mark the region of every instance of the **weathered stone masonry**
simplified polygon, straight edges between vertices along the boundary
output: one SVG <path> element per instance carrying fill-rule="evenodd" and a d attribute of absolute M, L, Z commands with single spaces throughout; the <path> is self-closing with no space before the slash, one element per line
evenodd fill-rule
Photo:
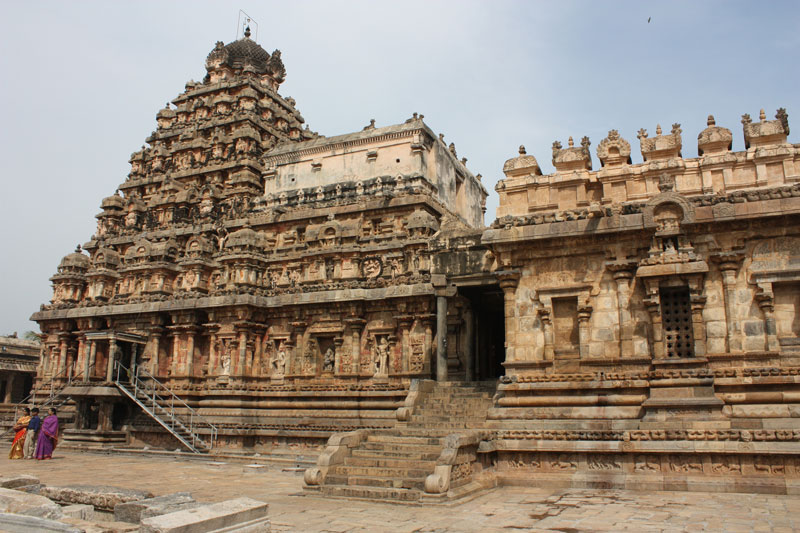
<path fill-rule="evenodd" d="M 484 406 L 487 391 L 457 391 L 413 379 L 497 382 L 497 392 L 486 414 L 461 412 L 451 435 L 437 435 L 443 458 L 429 478 L 405 480 L 440 495 L 487 477 L 507 483 L 794 492 L 800 475 L 800 208 L 800 146 L 790 143 L 787 112 L 742 119 L 746 151 L 731 152 L 732 132 L 710 119 L 698 138 L 698 158 L 684 158 L 681 127 L 638 133 L 643 163 L 631 163 L 631 145 L 614 129 L 596 147 L 601 169 L 592 170 L 589 139 L 553 145 L 554 173 L 546 176 L 525 149 L 504 164 L 497 218 L 488 229 L 481 225 L 487 192 L 443 138 L 434 134 L 416 113 L 404 123 L 328 138 L 306 128 L 293 100 L 276 93 L 286 74 L 278 51 L 269 54 L 247 37 L 224 46 L 220 42 L 208 56 L 206 79 L 192 84 L 157 115 L 158 128 L 131 158 L 131 172 L 116 194 L 103 200 L 96 234 L 80 249 L 64 258 L 53 278 L 54 300 L 34 315 L 46 337 L 38 373 L 39 385 L 72 378 L 70 397 L 77 400 L 77 424 L 66 437 L 95 442 L 131 441 L 175 445 L 116 393 L 113 361 L 150 373 L 219 425 L 221 446 L 261 449 L 283 440 L 321 443 L 334 432 L 359 431 L 334 437 L 321 459 L 330 463 L 307 475 L 310 485 L 324 485 L 327 471 L 341 483 L 365 464 L 332 465 L 360 445 L 390 454 L 398 435 L 374 434 L 379 428 L 416 432 L 448 431 L 439 419 L 453 396 Z"/>

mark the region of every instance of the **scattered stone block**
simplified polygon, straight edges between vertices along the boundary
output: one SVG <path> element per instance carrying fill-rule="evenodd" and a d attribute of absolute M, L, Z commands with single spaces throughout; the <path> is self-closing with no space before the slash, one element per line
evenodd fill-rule
<path fill-rule="evenodd" d="M 268 519 L 268 504 L 244 497 L 196 508 L 163 515 L 142 520 L 140 533 L 210 533 L 220 531 L 231 532 L 240 532 L 265 533 L 270 531 L 270 523 Z"/>
<path fill-rule="evenodd" d="M 33 476 L 27 475 L 18 475 L 14 476 L 8 476 L 0 477 L 0 488 L 15 489 L 20 487 L 39 484 L 39 479 Z"/>
<path fill-rule="evenodd" d="M 40 494 L 55 501 L 66 504 L 87 504 L 93 506 L 96 510 L 100 510 L 112 512 L 117 504 L 151 498 L 154 496 L 151 492 L 106 486 L 75 485 L 62 487 L 52 487 L 46 486 L 41 489 Z"/>
<path fill-rule="evenodd" d="M 63 515 L 61 507 L 52 501 L 45 497 L 11 489 L 0 488 L 0 512 L 7 513 L 12 513 L 50 519 L 59 519 Z"/>
<path fill-rule="evenodd" d="M 0 513 L 0 531 L 11 533 L 29 533 L 33 532 L 42 533 L 83 533 L 83 530 L 58 521 L 39 517 L 18 514 L 4 513 Z"/>
<path fill-rule="evenodd" d="M 95 513 L 95 511 L 93 506 L 85 504 L 73 504 L 62 508 L 63 515 L 66 517 L 76 518 L 84 520 L 93 520 Z"/>
<path fill-rule="evenodd" d="M 188 492 L 180 492 L 163 496 L 141 500 L 117 504 L 114 509 L 114 517 L 116 521 L 132 523 L 138 523 L 144 518 L 158 516 L 199 506 L 199 505 Z"/>

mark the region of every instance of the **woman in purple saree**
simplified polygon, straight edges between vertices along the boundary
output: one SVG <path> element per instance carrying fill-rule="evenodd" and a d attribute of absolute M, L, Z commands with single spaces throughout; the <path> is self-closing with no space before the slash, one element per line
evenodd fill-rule
<path fill-rule="evenodd" d="M 34 457 L 39 460 L 52 458 L 52 454 L 57 444 L 58 428 L 58 420 L 55 408 L 50 408 L 48 416 L 44 418 L 38 439 Z"/>

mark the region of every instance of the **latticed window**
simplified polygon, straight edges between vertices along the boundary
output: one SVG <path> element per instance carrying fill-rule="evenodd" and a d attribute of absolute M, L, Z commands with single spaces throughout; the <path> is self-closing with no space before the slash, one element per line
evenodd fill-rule
<path fill-rule="evenodd" d="M 660 288 L 660 297 L 665 356 L 674 358 L 693 357 L 694 353 L 690 297 L 688 287 L 678 287 L 676 288 Z"/>

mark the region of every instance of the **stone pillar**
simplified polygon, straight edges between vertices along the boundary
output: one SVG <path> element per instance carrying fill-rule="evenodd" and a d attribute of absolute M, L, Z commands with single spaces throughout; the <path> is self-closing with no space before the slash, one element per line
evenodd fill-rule
<path fill-rule="evenodd" d="M 424 355 L 423 353 L 424 360 L 423 371 L 426 376 L 430 377 L 431 373 L 433 339 L 433 328 L 435 321 L 435 315 L 429 314 L 424 316 L 422 320 L 425 331 L 424 350 Z"/>
<path fill-rule="evenodd" d="M 255 334 L 255 340 L 253 360 L 251 361 L 250 375 L 255 376 L 261 375 L 263 352 L 263 341 L 264 331 L 257 331 Z"/>
<path fill-rule="evenodd" d="M 467 309 L 464 313 L 463 321 L 464 319 L 465 355 L 465 377 L 466 381 L 475 381 L 474 332 L 474 323 L 472 309 Z"/>
<path fill-rule="evenodd" d="M 439 382 L 446 382 L 448 377 L 447 358 L 447 335 L 448 331 L 447 322 L 447 296 L 437 296 L 437 360 L 436 367 L 437 371 L 436 375 Z"/>
<path fill-rule="evenodd" d="M 113 407 L 112 402 L 105 400 L 100 402 L 98 414 L 98 430 L 104 432 L 109 432 L 112 428 L 112 417 Z"/>
<path fill-rule="evenodd" d="M 192 377 L 193 373 L 193 364 L 195 344 L 195 332 L 194 328 L 190 328 L 187 333 L 187 343 L 185 367 L 185 375 L 188 377 Z"/>
<path fill-rule="evenodd" d="M 411 356 L 409 339 L 410 329 L 413 324 L 414 317 L 407 315 L 398 316 L 397 318 L 399 334 L 400 334 L 401 352 L 401 372 L 409 372 L 409 361 Z"/>
<path fill-rule="evenodd" d="M 117 352 L 116 339 L 112 336 L 109 341 L 109 345 L 107 361 L 106 378 L 106 382 L 112 382 L 114 376 L 113 372 L 114 368 L 114 363 L 116 359 L 116 350 Z"/>
<path fill-rule="evenodd" d="M 703 310 L 706 301 L 706 297 L 700 294 L 692 293 L 690 297 L 694 342 L 694 355 L 698 357 L 704 357 L 706 354 L 706 332 L 705 323 L 703 317 Z"/>
<path fill-rule="evenodd" d="M 241 376 L 245 375 L 246 357 L 248 334 L 248 332 L 242 329 L 239 333 L 238 354 L 238 358 L 234 372 L 235 375 L 239 375 Z"/>
<path fill-rule="evenodd" d="M 6 381 L 6 388 L 4 398 L 4 403 L 8 404 L 12 403 L 12 395 L 14 384 L 15 379 L 15 375 L 13 372 L 9 372 Z"/>
<path fill-rule="evenodd" d="M 663 338 L 663 331 L 662 320 L 660 310 L 660 299 L 657 291 L 651 294 L 644 301 L 651 318 L 652 332 L 652 355 L 654 359 L 661 359 L 665 357 Z"/>
<path fill-rule="evenodd" d="M 68 334 L 63 334 L 59 336 L 60 353 L 59 358 L 59 362 L 57 372 L 61 377 L 64 377 L 64 372 L 66 368 L 66 364 L 68 355 L 68 350 L 69 346 L 68 339 L 69 339 Z"/>
<path fill-rule="evenodd" d="M 130 370 L 131 372 L 131 376 L 136 376 L 137 365 L 138 347 L 138 343 L 132 343 L 131 348 L 131 366 Z"/>
<path fill-rule="evenodd" d="M 764 315 L 765 347 L 766 351 L 779 351 L 780 347 L 777 335 L 776 321 L 774 315 L 774 296 L 771 285 L 765 287 L 761 284 L 758 285 L 760 290 L 756 295 L 756 300 Z"/>
<path fill-rule="evenodd" d="M 96 374 L 96 369 L 95 365 L 96 361 L 97 345 L 97 340 L 90 340 L 90 350 L 88 359 L 85 364 L 84 381 L 89 381 L 91 377 Z"/>
<path fill-rule="evenodd" d="M 500 287 L 503 291 L 504 295 L 504 306 L 505 328 L 506 335 L 505 344 L 505 361 L 512 361 L 516 360 L 516 356 L 515 352 L 516 346 L 517 320 L 516 313 L 516 290 L 520 277 L 520 272 L 517 270 L 507 270 L 497 272 Z M 551 333 L 551 346 L 552 344 L 552 331 Z"/>
<path fill-rule="evenodd" d="M 219 355 L 217 352 L 217 347 L 218 337 L 216 331 L 210 332 L 209 343 L 209 350 L 208 371 L 208 375 L 211 376 L 216 375 L 218 363 L 218 359 Z"/>
<path fill-rule="evenodd" d="M 736 276 L 744 254 L 740 252 L 724 252 L 712 257 L 719 263 L 719 269 L 722 275 L 724 291 L 726 322 L 726 350 L 729 352 L 742 352 L 743 348 L 742 339 L 740 335 L 740 327 L 735 304 L 736 292 Z"/>
<path fill-rule="evenodd" d="M 580 307 L 577 313 L 579 344 L 579 354 L 581 359 L 585 359 L 589 357 L 590 325 L 590 321 L 593 308 L 587 304 Z"/>
<path fill-rule="evenodd" d="M 86 338 L 84 334 L 80 334 L 78 338 L 78 342 L 77 355 L 75 363 L 75 367 L 78 371 L 73 370 L 73 375 L 80 374 L 86 375 L 85 371 L 87 355 L 86 352 Z"/>
<path fill-rule="evenodd" d="M 364 326 L 364 322 L 354 322 L 356 321 L 350 323 L 352 334 L 352 344 L 351 348 L 352 352 L 351 370 L 349 372 L 359 374 L 361 370 L 361 363 L 360 359 L 361 349 L 361 332 Z"/>
<path fill-rule="evenodd" d="M 613 277 L 616 282 L 618 305 L 619 341 L 620 357 L 634 357 L 633 338 L 634 325 L 630 308 L 630 283 L 633 276 L 633 270 L 626 268 L 618 268 L 613 271 Z"/>
<path fill-rule="evenodd" d="M 551 316 L 551 308 L 542 306 L 538 310 L 538 314 L 542 325 L 544 346 L 543 347 L 543 360 L 548 361 L 554 360 L 554 331 Z"/>
<path fill-rule="evenodd" d="M 179 370 L 180 338 L 180 334 L 178 330 L 173 330 L 170 332 L 170 336 L 172 339 L 172 358 L 171 356 L 169 375 L 172 376 L 177 376 Z"/>
<path fill-rule="evenodd" d="M 152 376 L 157 376 L 160 362 L 160 353 L 162 333 L 161 328 L 155 329 L 155 328 L 151 330 L 151 339 L 150 350 L 151 348 L 149 367 L 148 371 L 150 372 Z"/>

